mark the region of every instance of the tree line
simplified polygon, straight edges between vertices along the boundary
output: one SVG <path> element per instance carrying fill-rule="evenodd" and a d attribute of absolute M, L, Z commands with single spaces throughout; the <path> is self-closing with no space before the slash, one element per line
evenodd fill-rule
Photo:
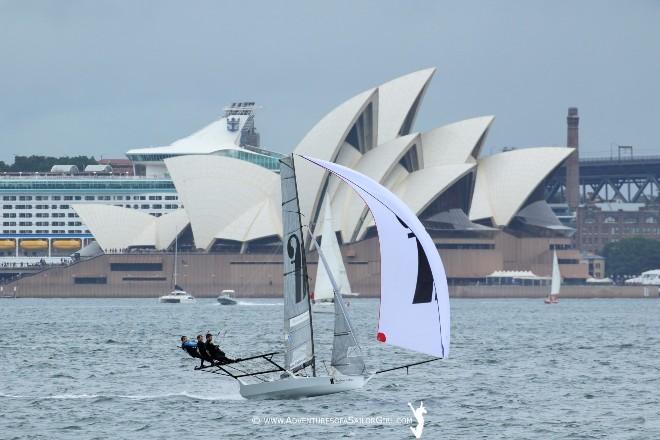
<path fill-rule="evenodd" d="M 660 241 L 641 237 L 631 237 L 608 243 L 603 250 L 603 255 L 606 259 L 606 271 L 609 276 L 616 276 L 637 275 L 649 270 L 660 269 Z"/>
<path fill-rule="evenodd" d="M 0 172 L 49 172 L 53 165 L 76 165 L 81 172 L 88 165 L 98 163 L 93 156 L 67 156 L 57 157 L 34 155 L 29 156 L 15 156 L 13 164 L 8 164 L 0 160 Z"/>

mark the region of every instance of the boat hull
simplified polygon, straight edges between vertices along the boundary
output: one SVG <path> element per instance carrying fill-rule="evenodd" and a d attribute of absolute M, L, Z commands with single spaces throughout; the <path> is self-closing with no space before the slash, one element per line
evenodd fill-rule
<path fill-rule="evenodd" d="M 160 303 L 169 303 L 173 304 L 188 303 L 194 303 L 195 301 L 194 299 L 185 297 L 184 298 L 168 297 L 162 297 L 159 299 Z"/>
<path fill-rule="evenodd" d="M 222 305 L 236 305 L 237 303 L 238 302 L 234 299 L 233 298 L 220 296 L 220 297 L 217 298 L 218 303 L 219 303 Z"/>
<path fill-rule="evenodd" d="M 298 399 L 319 396 L 358 389 L 363 387 L 365 383 L 364 377 L 360 376 L 344 376 L 335 378 L 326 376 L 324 377 L 292 377 L 262 383 L 252 384 L 240 383 L 240 395 L 247 399 Z"/>

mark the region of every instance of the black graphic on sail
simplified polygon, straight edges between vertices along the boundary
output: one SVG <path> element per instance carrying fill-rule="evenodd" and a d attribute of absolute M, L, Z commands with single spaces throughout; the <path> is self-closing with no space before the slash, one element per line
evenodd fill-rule
<path fill-rule="evenodd" d="M 418 267 L 415 292 L 413 298 L 413 304 L 428 303 L 432 301 L 433 297 L 434 288 L 432 271 L 427 257 L 420 242 L 415 234 L 410 229 L 406 223 L 397 216 L 397 219 L 403 227 L 409 230 L 408 237 L 410 239 L 414 238 L 416 242 L 418 258 L 417 257 Z"/>
<path fill-rule="evenodd" d="M 291 235 L 287 242 L 287 254 L 294 267 L 295 275 L 295 302 L 298 303 L 304 299 L 302 272 L 302 253 L 301 244 L 297 236 L 298 235 Z"/>

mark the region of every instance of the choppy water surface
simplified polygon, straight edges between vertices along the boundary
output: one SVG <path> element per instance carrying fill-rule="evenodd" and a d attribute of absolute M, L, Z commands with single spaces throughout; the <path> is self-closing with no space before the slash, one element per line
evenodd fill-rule
<path fill-rule="evenodd" d="M 176 348 L 180 334 L 194 335 L 204 330 L 227 331 L 222 346 L 231 355 L 246 356 L 279 347 L 282 332 L 281 305 L 274 300 L 256 300 L 233 307 L 220 306 L 208 299 L 186 306 L 159 304 L 153 300 L 17 300 L 0 300 L 0 439 L 32 439 L 259 438 L 364 438 L 395 439 L 413 438 L 408 424 L 396 424 L 396 418 L 412 416 L 406 402 L 423 400 L 428 410 L 423 438 L 444 439 L 504 438 L 509 439 L 660 438 L 660 302 L 656 300 L 563 300 L 559 306 L 546 306 L 539 300 L 452 300 L 452 350 L 450 359 L 411 369 L 410 375 L 398 372 L 376 377 L 361 391 L 295 401 L 245 401 L 238 395 L 238 386 L 230 379 L 193 371 L 193 361 Z M 393 348 L 377 346 L 373 339 L 378 303 L 374 300 L 354 300 L 351 307 L 354 323 L 369 354 L 368 364 L 377 369 L 423 358 Z M 322 358 L 326 357 L 330 339 L 331 315 L 315 315 Z M 345 418 L 343 424 L 301 424 L 299 417 Z M 290 424 L 264 426 L 267 417 L 288 417 Z M 379 418 L 391 418 L 394 424 L 378 423 Z M 260 425 L 251 421 L 259 416 Z"/>

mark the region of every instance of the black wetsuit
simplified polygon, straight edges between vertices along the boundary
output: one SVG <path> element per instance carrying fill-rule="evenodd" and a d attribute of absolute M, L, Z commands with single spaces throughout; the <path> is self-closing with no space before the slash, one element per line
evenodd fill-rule
<path fill-rule="evenodd" d="M 206 344 L 202 341 L 198 341 L 197 344 L 197 349 L 199 354 L 199 358 L 200 358 L 202 362 L 201 362 L 200 366 L 203 365 L 203 362 L 206 361 L 210 363 L 213 363 L 213 359 L 210 357 L 208 351 L 207 353 Z"/>
<path fill-rule="evenodd" d="M 228 358 L 222 350 L 216 345 L 212 343 L 207 342 L 205 345 L 208 353 L 210 357 L 222 364 L 227 364 L 225 363 L 233 362 L 233 359 Z"/>

